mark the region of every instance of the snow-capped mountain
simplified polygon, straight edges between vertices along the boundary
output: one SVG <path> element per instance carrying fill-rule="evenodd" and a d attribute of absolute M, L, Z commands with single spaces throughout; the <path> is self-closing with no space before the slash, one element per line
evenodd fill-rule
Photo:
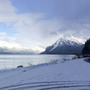
<path fill-rule="evenodd" d="M 77 38 L 72 36 L 69 37 L 65 36 L 67 37 L 63 37 L 59 39 L 52 45 L 46 48 L 47 49 L 43 52 L 41 53 L 46 54 L 81 54 L 82 49 L 84 45 L 85 41 L 82 39 Z"/>

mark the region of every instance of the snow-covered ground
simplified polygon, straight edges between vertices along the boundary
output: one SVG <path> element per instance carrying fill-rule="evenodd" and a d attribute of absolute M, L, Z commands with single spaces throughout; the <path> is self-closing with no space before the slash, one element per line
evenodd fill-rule
<path fill-rule="evenodd" d="M 4 70 L 0 71 L 0 90 L 90 90 L 90 63 L 85 62 L 84 59 L 75 59 L 77 60 L 73 60 L 60 63 L 61 62 L 56 62 L 45 64 L 38 65 L 22 68 L 18 68 L 14 69 Z"/>

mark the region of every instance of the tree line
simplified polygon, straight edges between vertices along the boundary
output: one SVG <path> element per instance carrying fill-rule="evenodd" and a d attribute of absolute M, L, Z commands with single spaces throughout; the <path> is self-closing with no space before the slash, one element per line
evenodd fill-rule
<path fill-rule="evenodd" d="M 90 56 L 90 39 L 88 39 L 85 43 L 84 47 L 82 51 L 82 54 L 85 55 Z"/>

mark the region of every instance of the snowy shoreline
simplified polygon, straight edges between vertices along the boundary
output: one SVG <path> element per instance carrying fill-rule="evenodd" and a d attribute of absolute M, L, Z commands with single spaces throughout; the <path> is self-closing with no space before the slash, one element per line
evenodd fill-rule
<path fill-rule="evenodd" d="M 61 63 L 59 62 L 55 62 L 51 63 L 43 64 L 32 66 L 20 68 L 13 69 L 7 70 L 1 70 L 0 73 L 0 90 L 65 90 L 63 89 L 68 90 L 73 90 L 82 89 L 80 90 L 84 89 L 87 90 L 85 89 L 90 89 L 90 63 L 85 62 L 83 57 L 82 59 L 78 59 L 72 60 L 65 62 Z"/>

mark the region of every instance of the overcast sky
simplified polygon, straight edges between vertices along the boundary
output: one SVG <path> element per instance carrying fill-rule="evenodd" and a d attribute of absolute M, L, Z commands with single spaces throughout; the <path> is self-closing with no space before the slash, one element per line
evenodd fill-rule
<path fill-rule="evenodd" d="M 86 38 L 90 37 L 90 0 L 0 0 L 0 46 L 6 46 L 4 45 L 11 47 L 25 47 L 30 48 L 36 50 L 44 50 L 47 46 L 52 44 L 58 39 L 63 36 L 70 35 L 80 38 Z"/>

